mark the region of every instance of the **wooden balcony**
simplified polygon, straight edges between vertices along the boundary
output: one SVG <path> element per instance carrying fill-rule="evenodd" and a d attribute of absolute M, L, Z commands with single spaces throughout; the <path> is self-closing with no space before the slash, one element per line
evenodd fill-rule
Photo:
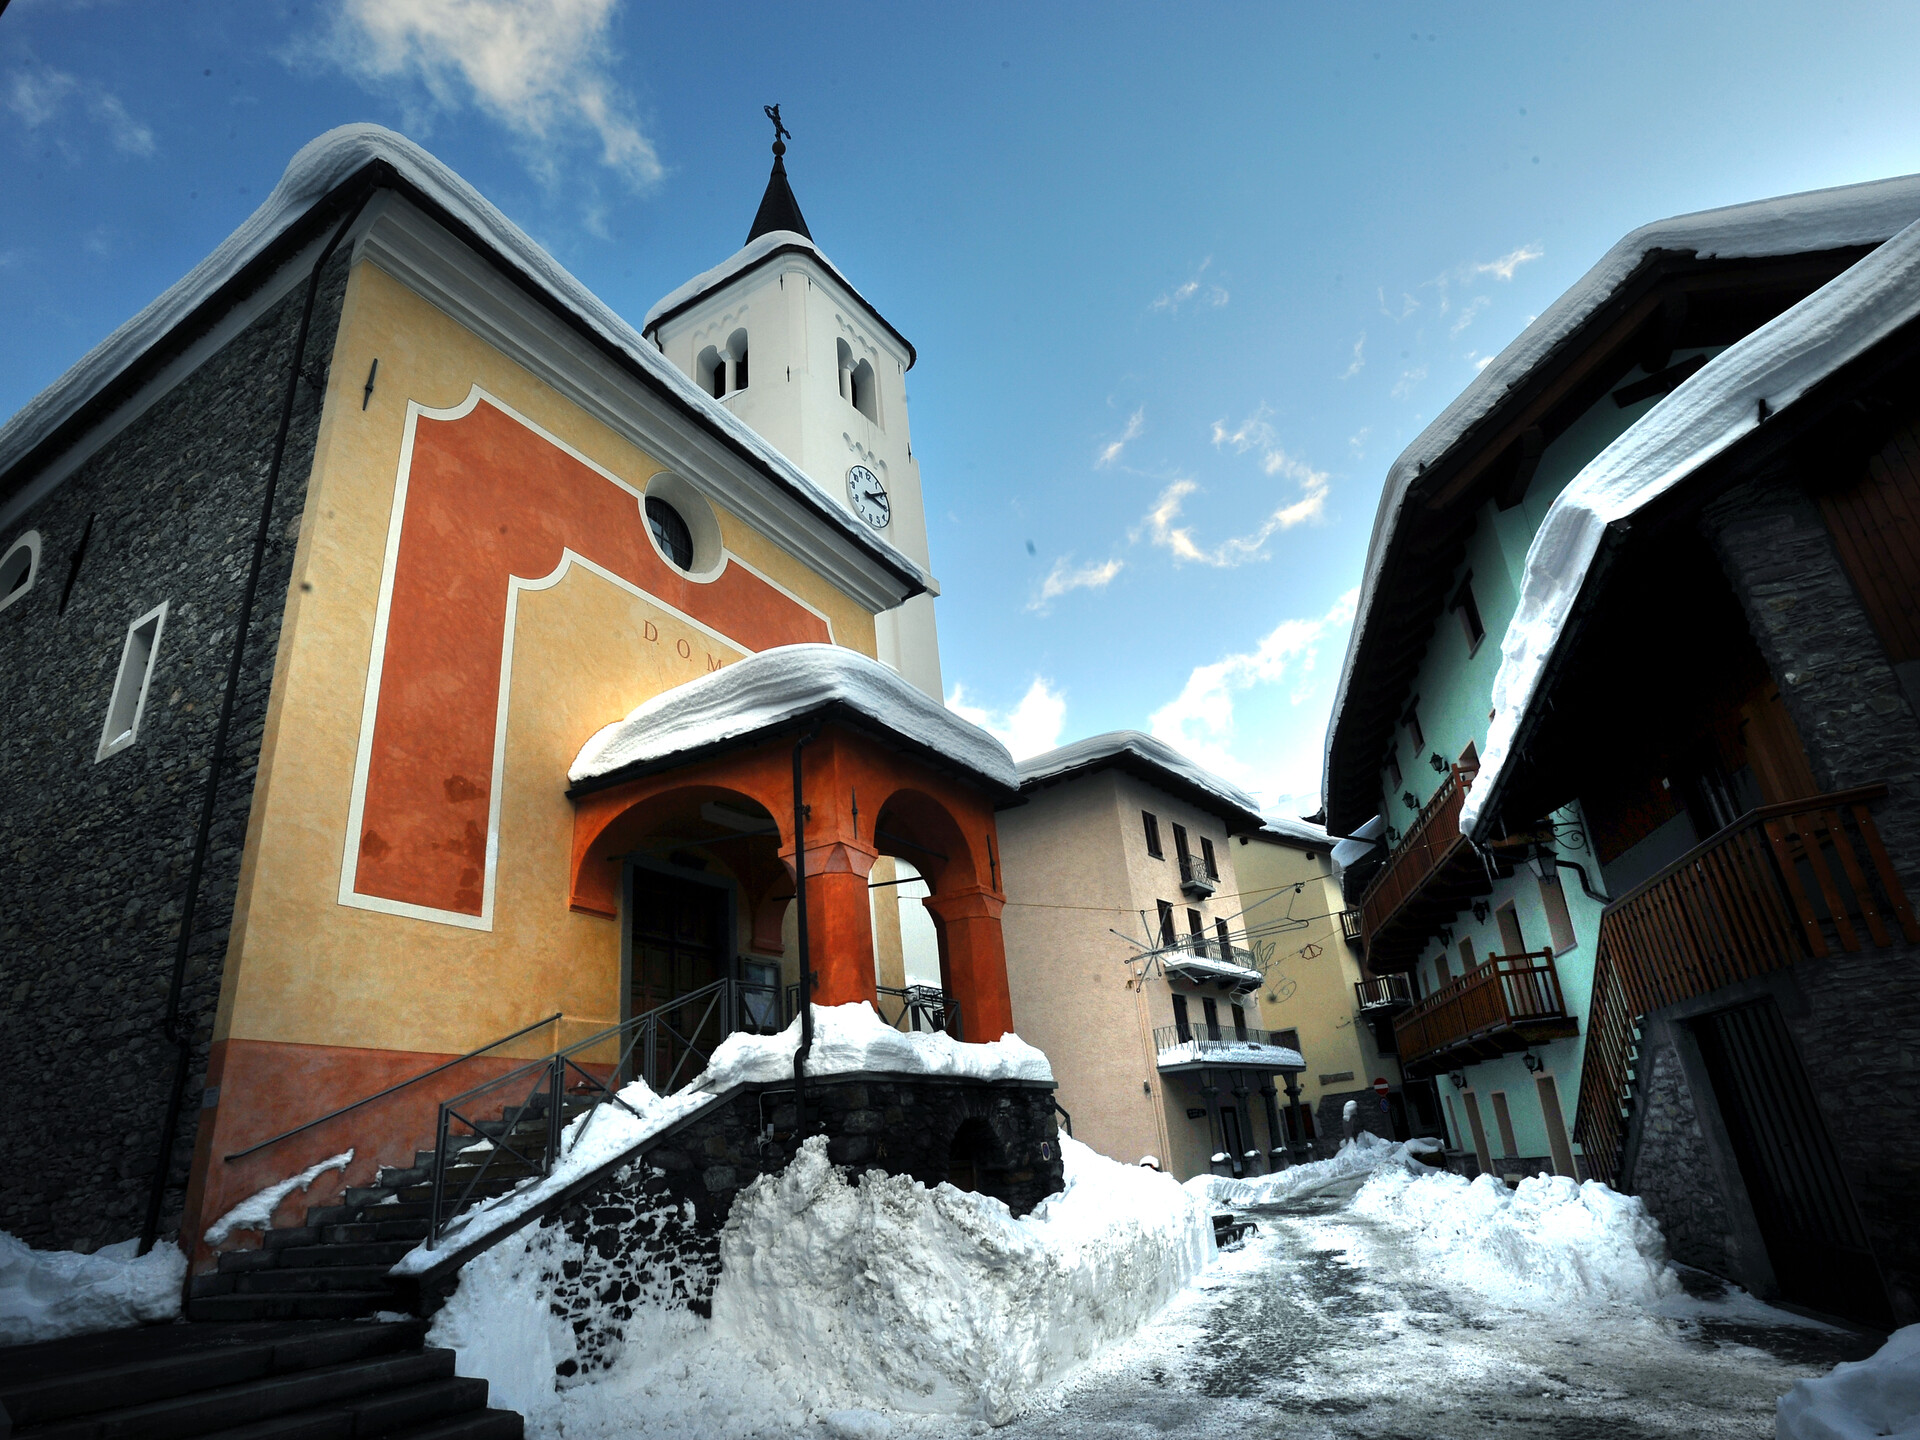
<path fill-rule="evenodd" d="M 1602 916 L 1576 1123 L 1588 1173 L 1610 1182 L 1617 1171 L 1631 1113 L 1640 1018 L 1652 1011 L 1807 960 L 1920 940 L 1914 915 L 1870 813 L 1870 805 L 1889 793 L 1883 784 L 1757 808 L 1611 904 Z"/>
<path fill-rule="evenodd" d="M 1492 877 L 1485 863 L 1460 833 L 1459 819 L 1466 792 L 1477 772 L 1455 764 L 1361 896 L 1359 908 L 1367 967 L 1377 974 L 1410 969 L 1437 925 L 1447 924 L 1474 899 L 1492 892 Z"/>
<path fill-rule="evenodd" d="M 1492 957 L 1470 972 L 1448 982 L 1395 1021 L 1395 1037 L 1404 1072 L 1411 1077 L 1425 1077 L 1459 1065 L 1492 1058 L 1578 1033 L 1577 1021 L 1567 1012 L 1550 950 Z"/>
<path fill-rule="evenodd" d="M 1370 1014 L 1385 1010 L 1398 1011 L 1411 1007 L 1415 1000 L 1409 978 L 1402 973 L 1365 979 L 1354 984 L 1358 1008 L 1364 1013 Z"/>

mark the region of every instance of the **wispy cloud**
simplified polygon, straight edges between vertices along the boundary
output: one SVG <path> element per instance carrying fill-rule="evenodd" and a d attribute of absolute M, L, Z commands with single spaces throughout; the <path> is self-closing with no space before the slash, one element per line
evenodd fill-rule
<path fill-rule="evenodd" d="M 1343 380 L 1353 379 L 1365 366 L 1364 349 L 1367 337 L 1363 331 L 1353 346 L 1352 356 L 1349 365 L 1339 378 Z"/>
<path fill-rule="evenodd" d="M 1228 304 L 1229 293 L 1219 285 L 1204 281 L 1204 276 L 1211 263 L 1210 255 L 1201 264 L 1191 278 L 1173 290 L 1158 297 L 1150 306 L 1150 310 L 1177 313 L 1183 304 L 1194 302 L 1215 308 Z"/>
<path fill-rule="evenodd" d="M 1299 498 L 1277 508 L 1253 531 L 1206 548 L 1194 539 L 1191 526 L 1180 523 L 1186 499 L 1200 489 L 1196 480 L 1178 478 L 1164 488 L 1132 535 L 1137 540 L 1143 533 L 1152 543 L 1170 551 L 1177 562 L 1199 563 L 1217 568 L 1231 568 L 1263 557 L 1272 535 L 1323 515 L 1331 474 L 1315 468 L 1287 452 L 1279 444 L 1265 405 L 1232 428 L 1223 420 L 1213 423 L 1211 439 L 1216 448 L 1234 455 L 1253 455 L 1265 475 L 1293 480 L 1302 489 Z"/>
<path fill-rule="evenodd" d="M 1420 364 L 1402 372 L 1391 391 L 1392 398 L 1405 400 L 1414 390 L 1427 376 L 1429 370 L 1425 364 Z"/>
<path fill-rule="evenodd" d="M 968 703 L 963 685 L 956 683 L 946 697 L 947 708 L 970 722 L 987 730 L 1002 742 L 1018 761 L 1059 746 L 1065 715 L 1065 699 L 1046 678 L 1036 676 L 1021 699 L 1010 711 L 998 712 Z"/>
<path fill-rule="evenodd" d="M 1110 467 L 1119 460 L 1127 445 L 1144 431 L 1144 407 L 1139 407 L 1132 412 L 1122 432 L 1117 438 L 1101 447 L 1095 461 L 1096 468 Z"/>
<path fill-rule="evenodd" d="M 10 72 L 7 81 L 7 107 L 30 131 L 50 126 L 62 116 L 70 101 L 75 101 L 90 119 L 104 130 L 114 148 L 124 154 L 143 158 L 155 154 L 155 139 L 150 128 L 133 117 L 118 97 L 95 82 L 84 82 L 70 74 L 44 65 Z M 69 148 L 68 159 L 79 158 Z"/>
<path fill-rule="evenodd" d="M 621 0 L 343 0 L 321 49 L 324 57 L 373 89 L 416 82 L 428 95 L 431 109 L 454 113 L 469 101 L 512 132 L 530 169 L 550 183 L 558 180 L 561 148 L 571 137 L 585 138 L 598 149 L 598 161 L 637 190 L 655 183 L 664 173 L 654 145 L 632 114 L 608 73 L 609 28 Z"/>
<path fill-rule="evenodd" d="M 1228 654 L 1219 660 L 1193 668 L 1179 695 L 1152 713 L 1148 722 L 1152 733 L 1209 768 L 1243 786 L 1276 812 L 1289 807 L 1301 813 L 1317 807 L 1320 755 L 1317 748 L 1287 747 L 1276 767 L 1255 765 L 1235 752 L 1235 697 L 1256 686 L 1288 685 L 1291 703 L 1303 706 L 1316 697 L 1312 674 L 1321 649 L 1341 645 L 1354 617 L 1358 588 L 1344 593 L 1325 614 L 1310 618 L 1282 620 L 1249 651 Z"/>
<path fill-rule="evenodd" d="M 1054 599 L 1076 590 L 1087 589 L 1096 590 L 1106 588 L 1124 567 L 1124 562 L 1116 557 L 1075 567 L 1071 556 L 1063 556 L 1057 559 L 1035 595 L 1026 608 L 1030 611 L 1044 613 Z"/>
<path fill-rule="evenodd" d="M 1473 298 L 1462 306 L 1450 329 L 1450 335 L 1457 336 L 1472 324 L 1476 317 L 1492 303 L 1490 296 L 1480 295 Z"/>
<path fill-rule="evenodd" d="M 1471 265 L 1472 274 L 1491 274 L 1504 281 L 1511 281 L 1519 266 L 1544 257 L 1544 249 L 1536 244 L 1525 244 L 1492 261 Z"/>
<path fill-rule="evenodd" d="M 1379 287 L 1377 291 L 1379 312 L 1396 323 L 1408 318 L 1422 308 L 1421 302 L 1412 295 L 1403 292 L 1398 311 L 1391 307 L 1385 298 L 1384 287 Z"/>

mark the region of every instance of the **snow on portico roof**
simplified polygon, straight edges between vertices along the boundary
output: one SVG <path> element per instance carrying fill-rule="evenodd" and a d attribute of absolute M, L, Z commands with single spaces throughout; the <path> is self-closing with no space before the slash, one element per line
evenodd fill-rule
<path fill-rule="evenodd" d="M 460 176 L 407 138 L 377 125 L 351 124 L 328 131 L 301 148 L 261 207 L 191 271 L 82 358 L 0 428 L 0 477 L 24 459 L 252 265 L 281 243 L 310 212 L 370 168 L 380 166 L 488 249 L 521 282 L 593 335 L 595 339 L 748 456 L 841 536 L 913 585 L 925 589 L 928 578 L 914 562 L 856 518 L 773 446 L 706 393 Z"/>
<path fill-rule="evenodd" d="M 818 643 L 783 646 L 750 655 L 646 701 L 622 720 L 603 728 L 588 741 L 569 769 L 569 780 L 577 786 L 656 769 L 755 741 L 811 716 L 830 712 L 884 731 L 890 738 L 1009 795 L 1018 793 L 1020 779 L 1008 751 L 991 734 L 961 718 L 877 661 L 845 647 Z"/>
<path fill-rule="evenodd" d="M 1367 553 L 1360 594 L 1326 735 L 1324 788 L 1333 798 L 1332 753 L 1352 687 L 1354 666 L 1374 610 L 1382 568 L 1395 541 L 1409 493 L 1422 472 L 1435 466 L 1494 412 L 1509 392 L 1580 330 L 1655 252 L 1690 252 L 1702 259 L 1765 258 L 1881 244 L 1920 217 L 1920 174 L 1751 202 L 1657 221 L 1631 231 L 1512 341 L 1398 457 L 1386 476 Z"/>
<path fill-rule="evenodd" d="M 1812 386 L 1920 317 L 1920 221 L 1914 222 L 1815 293 L 1723 351 L 1591 460 L 1554 500 L 1529 548 L 1516 612 L 1505 634 L 1493 691 L 1494 714 L 1478 777 L 1463 803 L 1460 828 L 1469 835 L 1488 817 L 1510 755 L 1611 525 L 1626 520 L 1761 426 L 1761 401 L 1776 415 L 1804 396 Z"/>
<path fill-rule="evenodd" d="M 1138 731 L 1117 731 L 1089 737 L 1020 762 L 1018 768 L 1021 788 L 1032 790 L 1107 766 L 1124 769 L 1205 806 L 1229 821 L 1229 827 L 1256 830 L 1267 823 L 1254 798 L 1222 778 L 1207 771 L 1160 740 Z"/>

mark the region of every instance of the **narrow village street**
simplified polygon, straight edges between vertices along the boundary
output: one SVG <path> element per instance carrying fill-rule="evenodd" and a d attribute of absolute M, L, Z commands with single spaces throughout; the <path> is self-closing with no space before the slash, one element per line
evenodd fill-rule
<path fill-rule="evenodd" d="M 1657 1313 L 1572 1302 L 1551 1313 L 1502 1307 L 1425 1274 L 1393 1231 L 1346 1209 L 1343 1197 L 1322 1196 L 1244 1212 L 1261 1226 L 1131 1342 L 1086 1369 L 999 1434 L 1010 1440 L 1062 1440 L 1066 1437 L 1371 1437 L 1446 1440 L 1493 1435 L 1578 1440 L 1636 1440 L 1688 1436 L 1771 1437 L 1776 1397 L 1795 1381 L 1872 1352 L 1868 1341 L 1762 1305 L 1697 1272 L 1682 1272 L 1691 1293 L 1662 1303 Z"/>

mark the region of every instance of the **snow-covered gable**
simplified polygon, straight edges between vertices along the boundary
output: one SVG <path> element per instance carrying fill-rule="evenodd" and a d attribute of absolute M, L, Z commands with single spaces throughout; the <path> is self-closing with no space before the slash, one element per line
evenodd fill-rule
<path fill-rule="evenodd" d="M 1514 744 L 1611 524 L 1626 520 L 1759 426 L 1762 399 L 1777 414 L 1803 396 L 1816 383 L 1920 316 L 1920 222 L 1914 223 L 1818 291 L 1716 356 L 1588 463 L 1553 502 L 1529 548 L 1517 609 L 1502 641 L 1502 660 L 1493 685 L 1493 716 L 1478 778 L 1464 801 L 1460 827 L 1470 834 L 1488 815 Z"/>
<path fill-rule="evenodd" d="M 1089 737 L 1020 762 L 1018 768 L 1020 785 L 1029 791 L 1104 767 L 1122 768 L 1196 801 L 1226 820 L 1232 832 L 1256 830 L 1266 823 L 1256 800 L 1238 787 L 1198 765 L 1164 742 L 1138 731 L 1116 731 Z"/>
<path fill-rule="evenodd" d="M 1920 217 L 1920 174 L 1757 201 L 1657 221 L 1631 231 L 1512 341 L 1400 455 L 1387 474 L 1370 539 L 1358 602 L 1326 737 L 1326 762 L 1330 767 L 1333 741 L 1343 717 L 1353 679 L 1353 669 L 1375 605 L 1380 572 L 1396 537 L 1412 484 L 1491 415 L 1509 391 L 1579 331 L 1655 252 L 1691 252 L 1700 258 L 1728 259 L 1791 255 L 1883 243 Z"/>
<path fill-rule="evenodd" d="M 145 309 L 121 326 L 0 427 L 0 476 L 7 472 L 91 400 L 132 369 L 153 348 L 284 237 L 314 207 L 369 166 L 383 164 L 489 249 L 498 260 L 584 325 L 605 345 L 763 465 L 778 483 L 850 541 L 923 589 L 928 579 L 918 566 L 818 487 L 809 476 L 704 391 L 454 171 L 405 137 L 374 124 L 351 124 L 328 131 L 301 148 L 263 204 L 215 250 Z"/>
<path fill-rule="evenodd" d="M 993 735 L 959 717 L 881 663 L 848 648 L 826 644 L 800 644 L 773 648 L 744 658 L 646 701 L 622 720 L 603 728 L 588 741 L 568 770 L 575 785 L 752 741 L 809 716 L 832 713 L 878 729 L 901 743 L 1004 792 L 1018 792 L 1020 777 L 1007 750 Z"/>

